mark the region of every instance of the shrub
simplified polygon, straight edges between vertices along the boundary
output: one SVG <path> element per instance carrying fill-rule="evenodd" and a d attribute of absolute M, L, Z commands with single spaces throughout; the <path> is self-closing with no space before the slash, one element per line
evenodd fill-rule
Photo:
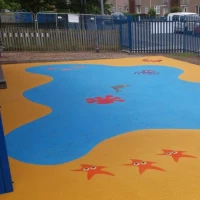
<path fill-rule="evenodd" d="M 151 17 L 155 17 L 156 15 L 156 11 L 152 8 L 150 8 L 148 12 L 148 15 Z"/>
<path fill-rule="evenodd" d="M 170 12 L 172 13 L 181 12 L 181 8 L 179 7 L 174 7 L 172 8 L 171 8 Z"/>

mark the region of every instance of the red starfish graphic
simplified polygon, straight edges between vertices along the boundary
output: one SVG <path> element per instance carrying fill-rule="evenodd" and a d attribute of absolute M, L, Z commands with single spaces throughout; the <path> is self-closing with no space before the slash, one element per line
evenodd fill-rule
<path fill-rule="evenodd" d="M 89 103 L 92 104 L 90 103 L 105 104 L 110 104 L 116 102 L 114 101 L 120 102 L 124 102 L 124 100 L 122 99 L 119 98 L 121 97 L 113 97 L 112 95 L 108 95 L 104 97 L 87 98 L 86 100 L 88 104 Z"/>
<path fill-rule="evenodd" d="M 81 164 L 82 168 L 77 170 L 71 170 L 74 171 L 80 171 L 87 172 L 87 179 L 90 180 L 94 175 L 99 174 L 103 174 L 112 176 L 116 176 L 115 175 L 109 172 L 103 171 L 102 170 L 102 169 L 107 167 L 102 166 L 98 166 L 83 164 Z"/>
<path fill-rule="evenodd" d="M 198 158 L 190 155 L 182 154 L 186 151 L 179 151 L 169 150 L 163 149 L 162 151 L 165 153 L 159 154 L 157 155 L 162 155 L 171 156 L 175 162 L 178 162 L 181 157 L 194 158 Z"/>
<path fill-rule="evenodd" d="M 163 60 L 155 60 L 143 59 L 143 62 L 161 62 Z"/>
<path fill-rule="evenodd" d="M 135 166 L 139 168 L 139 172 L 140 174 L 144 173 L 147 169 L 159 170 L 160 171 L 165 171 L 164 169 L 154 166 L 151 165 L 155 163 L 156 162 L 146 161 L 134 159 L 131 159 L 132 163 L 130 164 L 125 164 L 123 165 L 130 166 Z"/>

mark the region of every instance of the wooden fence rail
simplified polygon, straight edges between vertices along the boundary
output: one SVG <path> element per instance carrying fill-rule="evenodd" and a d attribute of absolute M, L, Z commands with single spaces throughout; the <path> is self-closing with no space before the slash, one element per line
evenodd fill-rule
<path fill-rule="evenodd" d="M 5 47 L 5 51 L 62 51 L 85 50 L 95 50 L 98 46 L 100 50 L 120 50 L 119 31 L 117 30 L 59 30 L 42 30 L 15 28 L 3 28 L 0 32 L 0 36 L 2 40 L 3 46 Z"/>

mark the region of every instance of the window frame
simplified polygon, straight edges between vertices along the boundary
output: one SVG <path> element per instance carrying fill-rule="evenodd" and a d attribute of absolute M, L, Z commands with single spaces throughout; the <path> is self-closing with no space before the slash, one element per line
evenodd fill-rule
<path fill-rule="evenodd" d="M 160 13 L 161 9 L 161 6 L 159 5 L 155 5 L 154 8 L 155 12 L 156 10 L 156 15 L 160 15 L 161 11 Z"/>
<path fill-rule="evenodd" d="M 139 5 L 140 6 L 136 6 L 136 12 L 137 14 L 141 14 L 141 6 Z"/>
<path fill-rule="evenodd" d="M 196 6 L 196 8 L 195 12 L 200 15 L 200 6 Z"/>
<path fill-rule="evenodd" d="M 149 7 L 147 6 L 145 6 L 145 14 L 148 14 L 149 10 Z"/>

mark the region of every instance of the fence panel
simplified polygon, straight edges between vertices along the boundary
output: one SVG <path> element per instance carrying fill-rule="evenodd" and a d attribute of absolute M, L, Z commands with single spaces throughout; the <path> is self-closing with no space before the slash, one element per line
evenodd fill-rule
<path fill-rule="evenodd" d="M 5 47 L 5 51 L 55 51 L 78 50 L 95 50 L 98 46 L 102 50 L 119 50 L 120 46 L 119 37 L 119 30 L 106 30 L 102 31 L 92 30 L 70 30 L 60 29 L 56 30 L 50 29 L 52 30 L 42 29 L 37 30 L 23 29 L 15 29 L 5 28 L 1 30 L 0 35 L 2 39 L 3 45 Z"/>
<path fill-rule="evenodd" d="M 0 28 L 31 28 L 35 28 L 35 15 L 33 13 L 29 12 L 10 12 L 6 13 L 0 13 Z"/>
<path fill-rule="evenodd" d="M 129 18 L 126 19 L 127 24 L 124 24 L 124 20 L 121 20 L 120 40 L 121 48 L 124 49 L 128 48 L 129 51 L 135 53 L 137 52 L 142 53 L 166 53 L 183 52 L 194 53 L 200 56 L 200 46 L 199 48 L 200 40 L 200 17 L 188 17 L 178 21 L 174 20 L 163 20 L 155 18 L 144 18 L 142 19 L 135 17 L 131 21 L 131 31 L 129 31 Z M 128 46 L 127 41 L 129 44 Z"/>
<path fill-rule="evenodd" d="M 132 18 L 130 17 L 127 19 L 122 19 L 122 17 L 120 17 L 120 38 L 121 50 L 128 51 L 126 50 L 130 50 L 130 47 L 132 43 L 133 42 L 128 40 L 131 38 L 129 38 L 131 35 L 130 25 L 132 21 Z"/>
<path fill-rule="evenodd" d="M 88 14 L 74 14 L 60 13 L 56 13 L 40 12 L 36 14 L 36 16 L 32 13 L 15 12 L 13 13 L 0 13 L 1 23 L 2 24 L 0 24 L 2 28 L 7 27 L 27 28 L 44 29 L 64 29 L 87 30 L 119 30 L 120 25 L 119 21 L 119 17 L 115 16 L 107 16 Z M 77 19 L 77 21 L 75 20 L 73 19 Z"/>

